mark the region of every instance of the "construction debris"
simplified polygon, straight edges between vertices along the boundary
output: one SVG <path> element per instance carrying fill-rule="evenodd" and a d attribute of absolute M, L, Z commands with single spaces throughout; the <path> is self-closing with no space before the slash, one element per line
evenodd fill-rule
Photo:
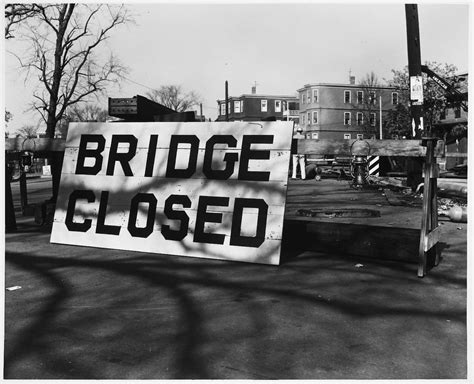
<path fill-rule="evenodd" d="M 376 217 L 380 217 L 380 211 L 376 210 L 368 209 L 346 208 L 336 209 L 327 208 L 329 209 L 300 209 L 297 211 L 297 215 L 309 217 L 332 218 L 359 218 Z"/>

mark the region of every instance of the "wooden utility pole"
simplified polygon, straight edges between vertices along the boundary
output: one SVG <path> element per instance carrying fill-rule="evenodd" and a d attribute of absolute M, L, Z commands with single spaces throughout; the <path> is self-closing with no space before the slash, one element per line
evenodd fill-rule
<path fill-rule="evenodd" d="M 229 108 L 228 91 L 228 82 L 226 79 L 225 84 L 225 103 L 226 119 L 227 123 L 229 120 Z"/>
<path fill-rule="evenodd" d="M 413 130 L 413 138 L 421 138 L 423 108 L 423 89 L 421 63 L 421 52 L 419 32 L 419 26 L 417 4 L 405 4 L 407 36 L 408 60 L 408 64 L 410 91 L 411 115 L 414 127 Z"/>

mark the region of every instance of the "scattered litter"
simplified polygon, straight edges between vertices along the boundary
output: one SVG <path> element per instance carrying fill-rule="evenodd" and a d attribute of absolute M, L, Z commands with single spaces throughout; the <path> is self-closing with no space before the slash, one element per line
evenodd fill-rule
<path fill-rule="evenodd" d="M 355 265 L 356 268 L 360 268 L 364 266 L 365 265 L 359 263 Z"/>
<path fill-rule="evenodd" d="M 462 230 L 464 228 L 460 227 L 457 227 L 458 230 Z"/>
<path fill-rule="evenodd" d="M 23 288 L 20 286 L 14 286 L 6 288 L 6 290 L 11 291 L 17 290 Z"/>
<path fill-rule="evenodd" d="M 376 204 L 376 206 L 380 207 L 384 206 L 381 204 Z"/>

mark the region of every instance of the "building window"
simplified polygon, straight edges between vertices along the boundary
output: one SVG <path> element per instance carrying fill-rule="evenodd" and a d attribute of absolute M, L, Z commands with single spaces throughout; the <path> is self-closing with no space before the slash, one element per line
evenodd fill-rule
<path fill-rule="evenodd" d="M 225 102 L 224 102 L 220 104 L 221 110 L 221 115 L 226 115 L 226 110 L 225 106 L 226 106 Z"/>
<path fill-rule="evenodd" d="M 375 91 L 370 91 L 369 94 L 369 100 L 370 104 L 371 104 L 375 105 L 376 103 L 376 95 Z"/>
<path fill-rule="evenodd" d="M 363 113 L 361 112 L 357 112 L 356 118 L 357 120 L 357 124 L 358 126 L 363 125 Z"/>
<path fill-rule="evenodd" d="M 305 104 L 306 102 L 306 92 L 303 92 L 302 99 L 302 104 Z"/>
<path fill-rule="evenodd" d="M 351 125 L 351 113 L 349 112 L 344 112 L 344 125 Z"/>
<path fill-rule="evenodd" d="M 307 115 L 307 124 L 311 124 L 311 112 L 308 112 Z"/>
<path fill-rule="evenodd" d="M 357 134 L 357 139 L 363 139 L 363 134 Z"/>
<path fill-rule="evenodd" d="M 241 113 L 241 101 L 234 101 L 234 113 Z"/>
<path fill-rule="evenodd" d="M 305 138 L 307 139 L 311 139 L 311 133 L 306 133 Z"/>
<path fill-rule="evenodd" d="M 460 118 L 461 116 L 461 109 L 460 107 L 456 107 L 454 110 L 454 117 L 456 118 Z"/>
<path fill-rule="evenodd" d="M 230 101 L 227 103 L 228 107 L 228 112 L 230 115 L 231 111 L 231 102 Z"/>
<path fill-rule="evenodd" d="M 392 103 L 393 105 L 397 105 L 398 103 L 398 94 L 397 92 L 393 92 L 392 95 Z"/>
<path fill-rule="evenodd" d="M 267 100 L 261 100 L 261 112 L 267 112 Z"/>
<path fill-rule="evenodd" d="M 344 93 L 344 103 L 351 103 L 351 91 L 349 90 L 345 90 Z"/>
<path fill-rule="evenodd" d="M 280 100 L 275 100 L 275 112 L 281 112 L 282 105 Z"/>
<path fill-rule="evenodd" d="M 344 139 L 351 139 L 351 134 L 344 134 Z"/>
<path fill-rule="evenodd" d="M 301 124 L 304 125 L 305 123 L 305 114 L 302 114 L 301 119 Z"/>
<path fill-rule="evenodd" d="M 311 137 L 313 138 L 311 139 L 315 139 L 318 140 L 319 138 L 319 133 L 317 132 L 312 132 Z"/>
<path fill-rule="evenodd" d="M 357 103 L 359 104 L 363 104 L 363 91 L 357 91 Z"/>
<path fill-rule="evenodd" d="M 313 111 L 313 124 L 318 124 L 318 111 Z"/>
<path fill-rule="evenodd" d="M 371 126 L 375 126 L 376 124 L 376 113 L 370 113 L 370 124 Z"/>
<path fill-rule="evenodd" d="M 307 93 L 308 104 L 312 103 L 311 102 L 311 90 L 308 90 Z"/>
<path fill-rule="evenodd" d="M 313 101 L 314 103 L 318 103 L 319 101 L 319 93 L 317 89 L 314 89 L 313 92 Z"/>

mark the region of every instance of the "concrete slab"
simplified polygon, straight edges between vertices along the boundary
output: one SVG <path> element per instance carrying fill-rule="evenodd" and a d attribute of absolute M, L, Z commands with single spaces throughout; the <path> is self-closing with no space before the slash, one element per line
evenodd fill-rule
<path fill-rule="evenodd" d="M 5 292 L 5 313 L 4 378 L 9 379 L 465 379 L 467 374 L 466 289 L 466 225 L 442 221 L 442 240 L 445 244 L 442 263 L 423 279 L 417 278 L 410 265 L 373 259 L 351 258 L 345 255 L 310 252 L 297 253 L 290 239 L 286 239 L 283 254 L 286 260 L 280 267 L 49 244 L 49 228 L 36 226 L 31 218 L 18 217 L 19 232 L 6 235 L 6 287 L 17 285 L 22 289 Z"/>

